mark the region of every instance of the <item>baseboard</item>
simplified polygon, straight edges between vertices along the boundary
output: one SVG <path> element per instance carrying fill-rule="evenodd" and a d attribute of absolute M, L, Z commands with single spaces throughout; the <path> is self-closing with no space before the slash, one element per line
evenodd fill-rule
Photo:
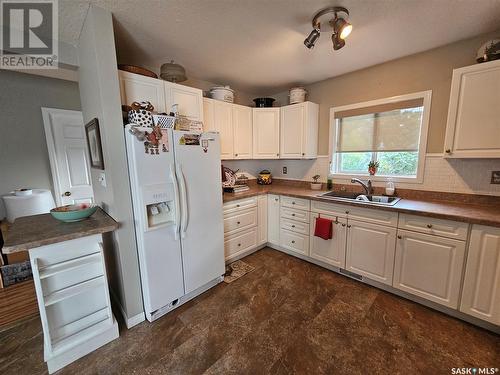
<path fill-rule="evenodd" d="M 385 291 L 435 310 L 450 316 L 480 327 L 498 334 L 500 334 L 500 327 L 493 324 L 468 315 L 452 308 L 446 307 L 425 299 L 405 292 L 388 285 L 369 279 L 363 276 L 359 279 L 342 272 L 340 268 L 328 264 L 317 260 L 305 255 L 294 252 L 277 245 L 268 243 L 267 246 L 273 249 L 287 254 L 337 273 L 343 276 L 348 277 L 353 280 L 358 281 Z"/>
<path fill-rule="evenodd" d="M 113 302 L 118 308 L 118 309 L 127 328 L 128 329 L 129 329 L 137 325 L 142 322 L 146 320 L 144 312 L 142 312 L 136 315 L 129 318 L 125 312 L 119 300 L 113 290 L 110 287 L 110 295 Z"/>

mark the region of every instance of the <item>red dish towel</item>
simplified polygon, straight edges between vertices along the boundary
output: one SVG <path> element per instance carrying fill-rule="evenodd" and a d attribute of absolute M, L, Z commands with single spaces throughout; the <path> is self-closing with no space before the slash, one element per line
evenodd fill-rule
<path fill-rule="evenodd" d="M 332 239 L 333 234 L 332 225 L 332 220 L 324 218 L 318 217 L 316 219 L 314 236 L 319 237 L 325 240 L 327 240 Z"/>

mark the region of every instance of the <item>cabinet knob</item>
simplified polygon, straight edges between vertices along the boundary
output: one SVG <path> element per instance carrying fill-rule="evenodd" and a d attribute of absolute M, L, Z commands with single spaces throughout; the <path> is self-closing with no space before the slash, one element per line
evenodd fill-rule
<path fill-rule="evenodd" d="M 295 213 L 292 213 L 292 216 L 295 216 Z"/>
<path fill-rule="evenodd" d="M 238 205 L 237 203 L 236 207 L 240 207 L 239 203 Z"/>
<path fill-rule="evenodd" d="M 293 200 L 292 205 L 295 205 L 295 202 Z"/>
<path fill-rule="evenodd" d="M 351 228 L 351 225 L 347 225 L 347 228 Z"/>
<path fill-rule="evenodd" d="M 241 245 L 241 243 L 238 243 L 238 247 L 242 246 Z"/>
<path fill-rule="evenodd" d="M 279 153 L 277 153 L 276 156 L 279 156 Z"/>
<path fill-rule="evenodd" d="M 444 151 L 448 154 L 452 153 L 451 152 L 451 149 L 447 149 Z"/>
<path fill-rule="evenodd" d="M 345 211 L 345 214 L 349 214 L 349 211 Z"/>
<path fill-rule="evenodd" d="M 293 228 L 295 228 L 295 225 L 290 226 Z"/>
<path fill-rule="evenodd" d="M 67 197 L 71 196 L 71 192 L 69 191 L 67 191 L 63 193 L 64 194 L 62 195 Z"/>
<path fill-rule="evenodd" d="M 275 198 L 275 201 L 278 202 L 278 198 Z"/>
<path fill-rule="evenodd" d="M 290 242 L 293 244 L 296 242 L 293 240 Z"/>
<path fill-rule="evenodd" d="M 431 229 L 432 228 L 432 224 L 427 224 L 427 228 Z"/>
<path fill-rule="evenodd" d="M 239 154 L 235 154 L 235 157 L 239 156 L 237 155 Z"/>
<path fill-rule="evenodd" d="M 305 153 L 302 153 L 302 156 L 305 156 Z"/>
<path fill-rule="evenodd" d="M 346 225 L 347 224 L 342 224 L 342 227 L 345 227 Z"/>
<path fill-rule="evenodd" d="M 240 221 L 238 221 L 237 224 L 240 225 Z"/>
<path fill-rule="evenodd" d="M 402 236 L 400 235 L 397 236 L 398 239 L 402 239 Z"/>

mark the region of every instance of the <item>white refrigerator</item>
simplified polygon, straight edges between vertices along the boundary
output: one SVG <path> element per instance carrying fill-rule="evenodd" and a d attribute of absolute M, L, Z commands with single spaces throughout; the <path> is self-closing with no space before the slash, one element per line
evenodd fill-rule
<path fill-rule="evenodd" d="M 160 139 L 153 137 L 151 128 L 126 125 L 125 133 L 134 218 L 144 304 L 147 320 L 152 321 L 178 306 L 222 281 L 225 270 L 224 255 L 220 151 L 220 141 L 218 133 L 203 133 L 176 131 L 171 129 L 161 129 Z"/>

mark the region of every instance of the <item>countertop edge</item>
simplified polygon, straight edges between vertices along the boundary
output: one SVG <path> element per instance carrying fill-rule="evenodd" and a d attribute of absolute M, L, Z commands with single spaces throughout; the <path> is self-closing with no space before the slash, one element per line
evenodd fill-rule
<path fill-rule="evenodd" d="M 245 192 L 240 195 L 224 193 L 223 200 L 224 203 L 256 196 L 270 194 L 282 195 L 287 196 L 318 201 L 328 203 L 372 209 L 376 209 L 435 218 L 488 226 L 500 227 L 500 219 L 496 221 L 485 219 L 459 215 L 448 213 L 430 212 L 416 208 L 402 207 L 405 203 L 415 202 L 422 204 L 438 204 L 449 205 L 451 202 L 445 202 L 422 200 L 405 199 L 403 198 L 393 206 L 374 205 L 345 201 L 327 199 L 308 194 L 302 194 L 299 192 L 293 192 L 275 191 L 271 188 L 265 188 L 254 192 Z M 464 204 L 464 209 L 471 208 L 479 208 L 479 205 Z M 318 194 L 326 192 L 322 190 L 313 193 Z M 312 189 L 310 194 L 313 194 Z"/>

